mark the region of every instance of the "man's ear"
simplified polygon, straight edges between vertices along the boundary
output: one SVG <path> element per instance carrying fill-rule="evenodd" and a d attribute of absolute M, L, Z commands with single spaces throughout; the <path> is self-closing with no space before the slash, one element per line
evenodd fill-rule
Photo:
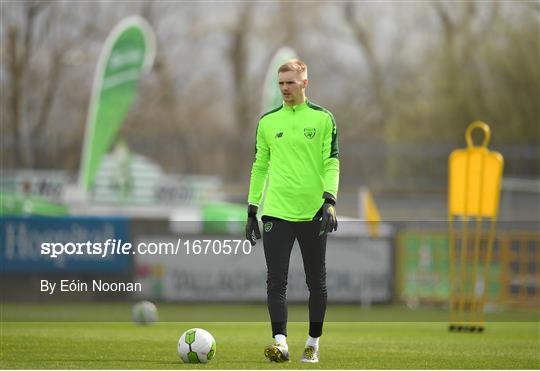
<path fill-rule="evenodd" d="M 303 81 L 304 87 L 304 89 L 307 88 L 309 82 L 308 79 L 304 79 Z"/>

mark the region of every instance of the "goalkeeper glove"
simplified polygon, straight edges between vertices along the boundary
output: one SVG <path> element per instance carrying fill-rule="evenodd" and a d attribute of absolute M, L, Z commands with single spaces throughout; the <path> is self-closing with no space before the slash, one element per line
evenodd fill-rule
<path fill-rule="evenodd" d="M 246 239 L 249 240 L 253 247 L 256 243 L 256 239 L 261 239 L 261 234 L 259 228 L 258 221 L 256 215 L 259 207 L 250 204 L 248 207 L 248 216 L 245 229 L 246 235 Z"/>
<path fill-rule="evenodd" d="M 336 200 L 334 196 L 328 192 L 324 192 L 323 197 L 325 201 L 322 207 L 322 218 L 320 235 L 331 232 L 337 230 L 338 224 L 335 209 L 335 204 Z"/>

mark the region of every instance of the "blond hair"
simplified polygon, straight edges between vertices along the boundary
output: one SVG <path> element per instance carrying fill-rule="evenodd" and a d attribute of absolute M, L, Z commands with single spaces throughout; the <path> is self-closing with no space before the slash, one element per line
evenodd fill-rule
<path fill-rule="evenodd" d="M 293 71 L 291 72 L 296 72 L 300 74 L 302 78 L 303 79 L 307 79 L 307 65 L 302 61 L 298 59 L 291 59 L 279 67 L 278 72 L 279 73 Z"/>

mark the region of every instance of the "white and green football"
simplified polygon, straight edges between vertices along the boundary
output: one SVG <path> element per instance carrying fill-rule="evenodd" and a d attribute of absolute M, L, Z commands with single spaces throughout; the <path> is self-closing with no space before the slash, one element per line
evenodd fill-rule
<path fill-rule="evenodd" d="M 194 328 L 188 330 L 182 334 L 178 342 L 178 354 L 184 363 L 207 363 L 215 356 L 216 350 L 216 343 L 214 337 L 206 330 L 198 328 Z"/>
<path fill-rule="evenodd" d="M 158 320 L 158 312 L 156 306 L 152 302 L 148 301 L 141 301 L 137 303 L 132 307 L 132 318 L 135 323 L 144 325 L 148 324 L 152 324 Z"/>

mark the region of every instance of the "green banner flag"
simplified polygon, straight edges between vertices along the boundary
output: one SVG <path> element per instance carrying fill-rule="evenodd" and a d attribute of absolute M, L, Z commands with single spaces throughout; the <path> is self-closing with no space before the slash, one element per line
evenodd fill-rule
<path fill-rule="evenodd" d="M 267 112 L 281 105 L 283 100 L 279 89 L 277 75 L 277 71 L 280 66 L 289 60 L 297 57 L 297 56 L 294 50 L 288 47 L 284 46 L 277 51 L 271 61 L 265 78 L 263 89 L 261 107 L 261 113 Z"/>
<path fill-rule="evenodd" d="M 105 42 L 100 55 L 94 78 L 91 101 L 88 114 L 86 131 L 80 169 L 79 184 L 86 192 L 91 187 L 102 158 L 111 146 L 120 127 L 134 99 L 141 74 L 151 68 L 155 54 L 155 37 L 150 25 L 139 16 L 131 16 L 121 21 L 111 32 Z"/>

